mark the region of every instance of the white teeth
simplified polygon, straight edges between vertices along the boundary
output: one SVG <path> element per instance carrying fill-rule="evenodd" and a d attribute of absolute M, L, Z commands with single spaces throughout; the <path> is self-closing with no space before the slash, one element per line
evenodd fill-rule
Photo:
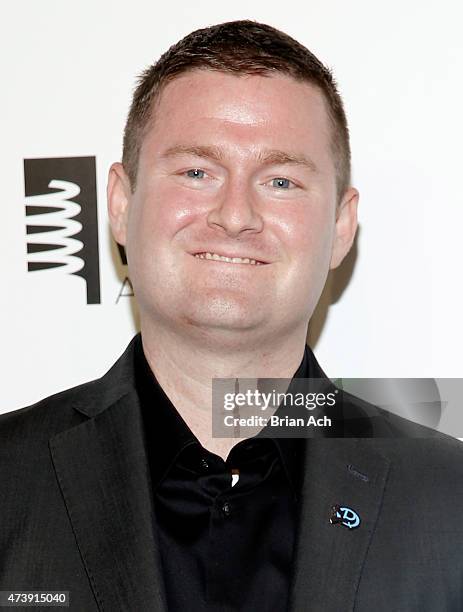
<path fill-rule="evenodd" d="M 201 253 L 195 254 L 195 258 L 207 259 L 217 261 L 224 261 L 230 263 L 236 263 L 256 265 L 262 265 L 262 262 L 259 262 L 253 259 L 236 257 L 231 258 L 213 253 L 207 252 L 205 253 Z"/>

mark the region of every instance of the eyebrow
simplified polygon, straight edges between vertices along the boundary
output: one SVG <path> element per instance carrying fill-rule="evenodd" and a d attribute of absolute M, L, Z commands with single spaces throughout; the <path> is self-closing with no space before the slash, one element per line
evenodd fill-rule
<path fill-rule="evenodd" d="M 311 158 L 301 154 L 296 154 L 274 149 L 259 151 L 254 160 L 265 165 L 297 165 L 306 167 L 312 172 L 317 172 L 318 168 Z M 161 156 L 166 159 L 183 155 L 187 155 L 209 159 L 218 162 L 222 162 L 225 156 L 220 148 L 215 146 L 197 145 L 176 145 L 167 149 Z"/>

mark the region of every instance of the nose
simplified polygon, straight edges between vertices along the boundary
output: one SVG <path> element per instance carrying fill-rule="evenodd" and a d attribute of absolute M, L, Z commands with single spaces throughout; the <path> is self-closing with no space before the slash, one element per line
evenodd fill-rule
<path fill-rule="evenodd" d="M 258 233 L 262 231 L 263 227 L 263 219 L 256 206 L 257 202 L 250 186 L 239 180 L 233 181 L 230 180 L 224 187 L 215 205 L 208 214 L 207 220 L 209 227 L 219 228 L 225 232 L 229 237 L 236 238 L 243 233 Z"/>

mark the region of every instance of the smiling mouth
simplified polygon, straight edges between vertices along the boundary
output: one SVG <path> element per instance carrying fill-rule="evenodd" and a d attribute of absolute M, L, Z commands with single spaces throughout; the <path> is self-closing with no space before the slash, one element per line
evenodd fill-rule
<path fill-rule="evenodd" d="M 234 264 L 246 264 L 259 266 L 261 265 L 265 265 L 265 263 L 254 259 L 249 258 L 233 257 L 229 257 L 215 253 L 207 252 L 195 253 L 193 257 L 200 259 L 205 259 L 215 261 L 219 261 Z"/>

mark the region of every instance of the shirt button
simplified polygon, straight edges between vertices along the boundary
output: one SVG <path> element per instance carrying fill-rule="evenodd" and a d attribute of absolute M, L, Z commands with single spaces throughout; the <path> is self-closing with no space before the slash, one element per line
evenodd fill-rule
<path fill-rule="evenodd" d="M 202 458 L 200 462 L 201 467 L 205 470 L 207 470 L 209 467 L 209 465 L 206 459 L 204 458 Z"/>
<path fill-rule="evenodd" d="M 227 518 L 231 513 L 231 506 L 229 502 L 224 502 L 222 505 L 222 512 Z"/>

